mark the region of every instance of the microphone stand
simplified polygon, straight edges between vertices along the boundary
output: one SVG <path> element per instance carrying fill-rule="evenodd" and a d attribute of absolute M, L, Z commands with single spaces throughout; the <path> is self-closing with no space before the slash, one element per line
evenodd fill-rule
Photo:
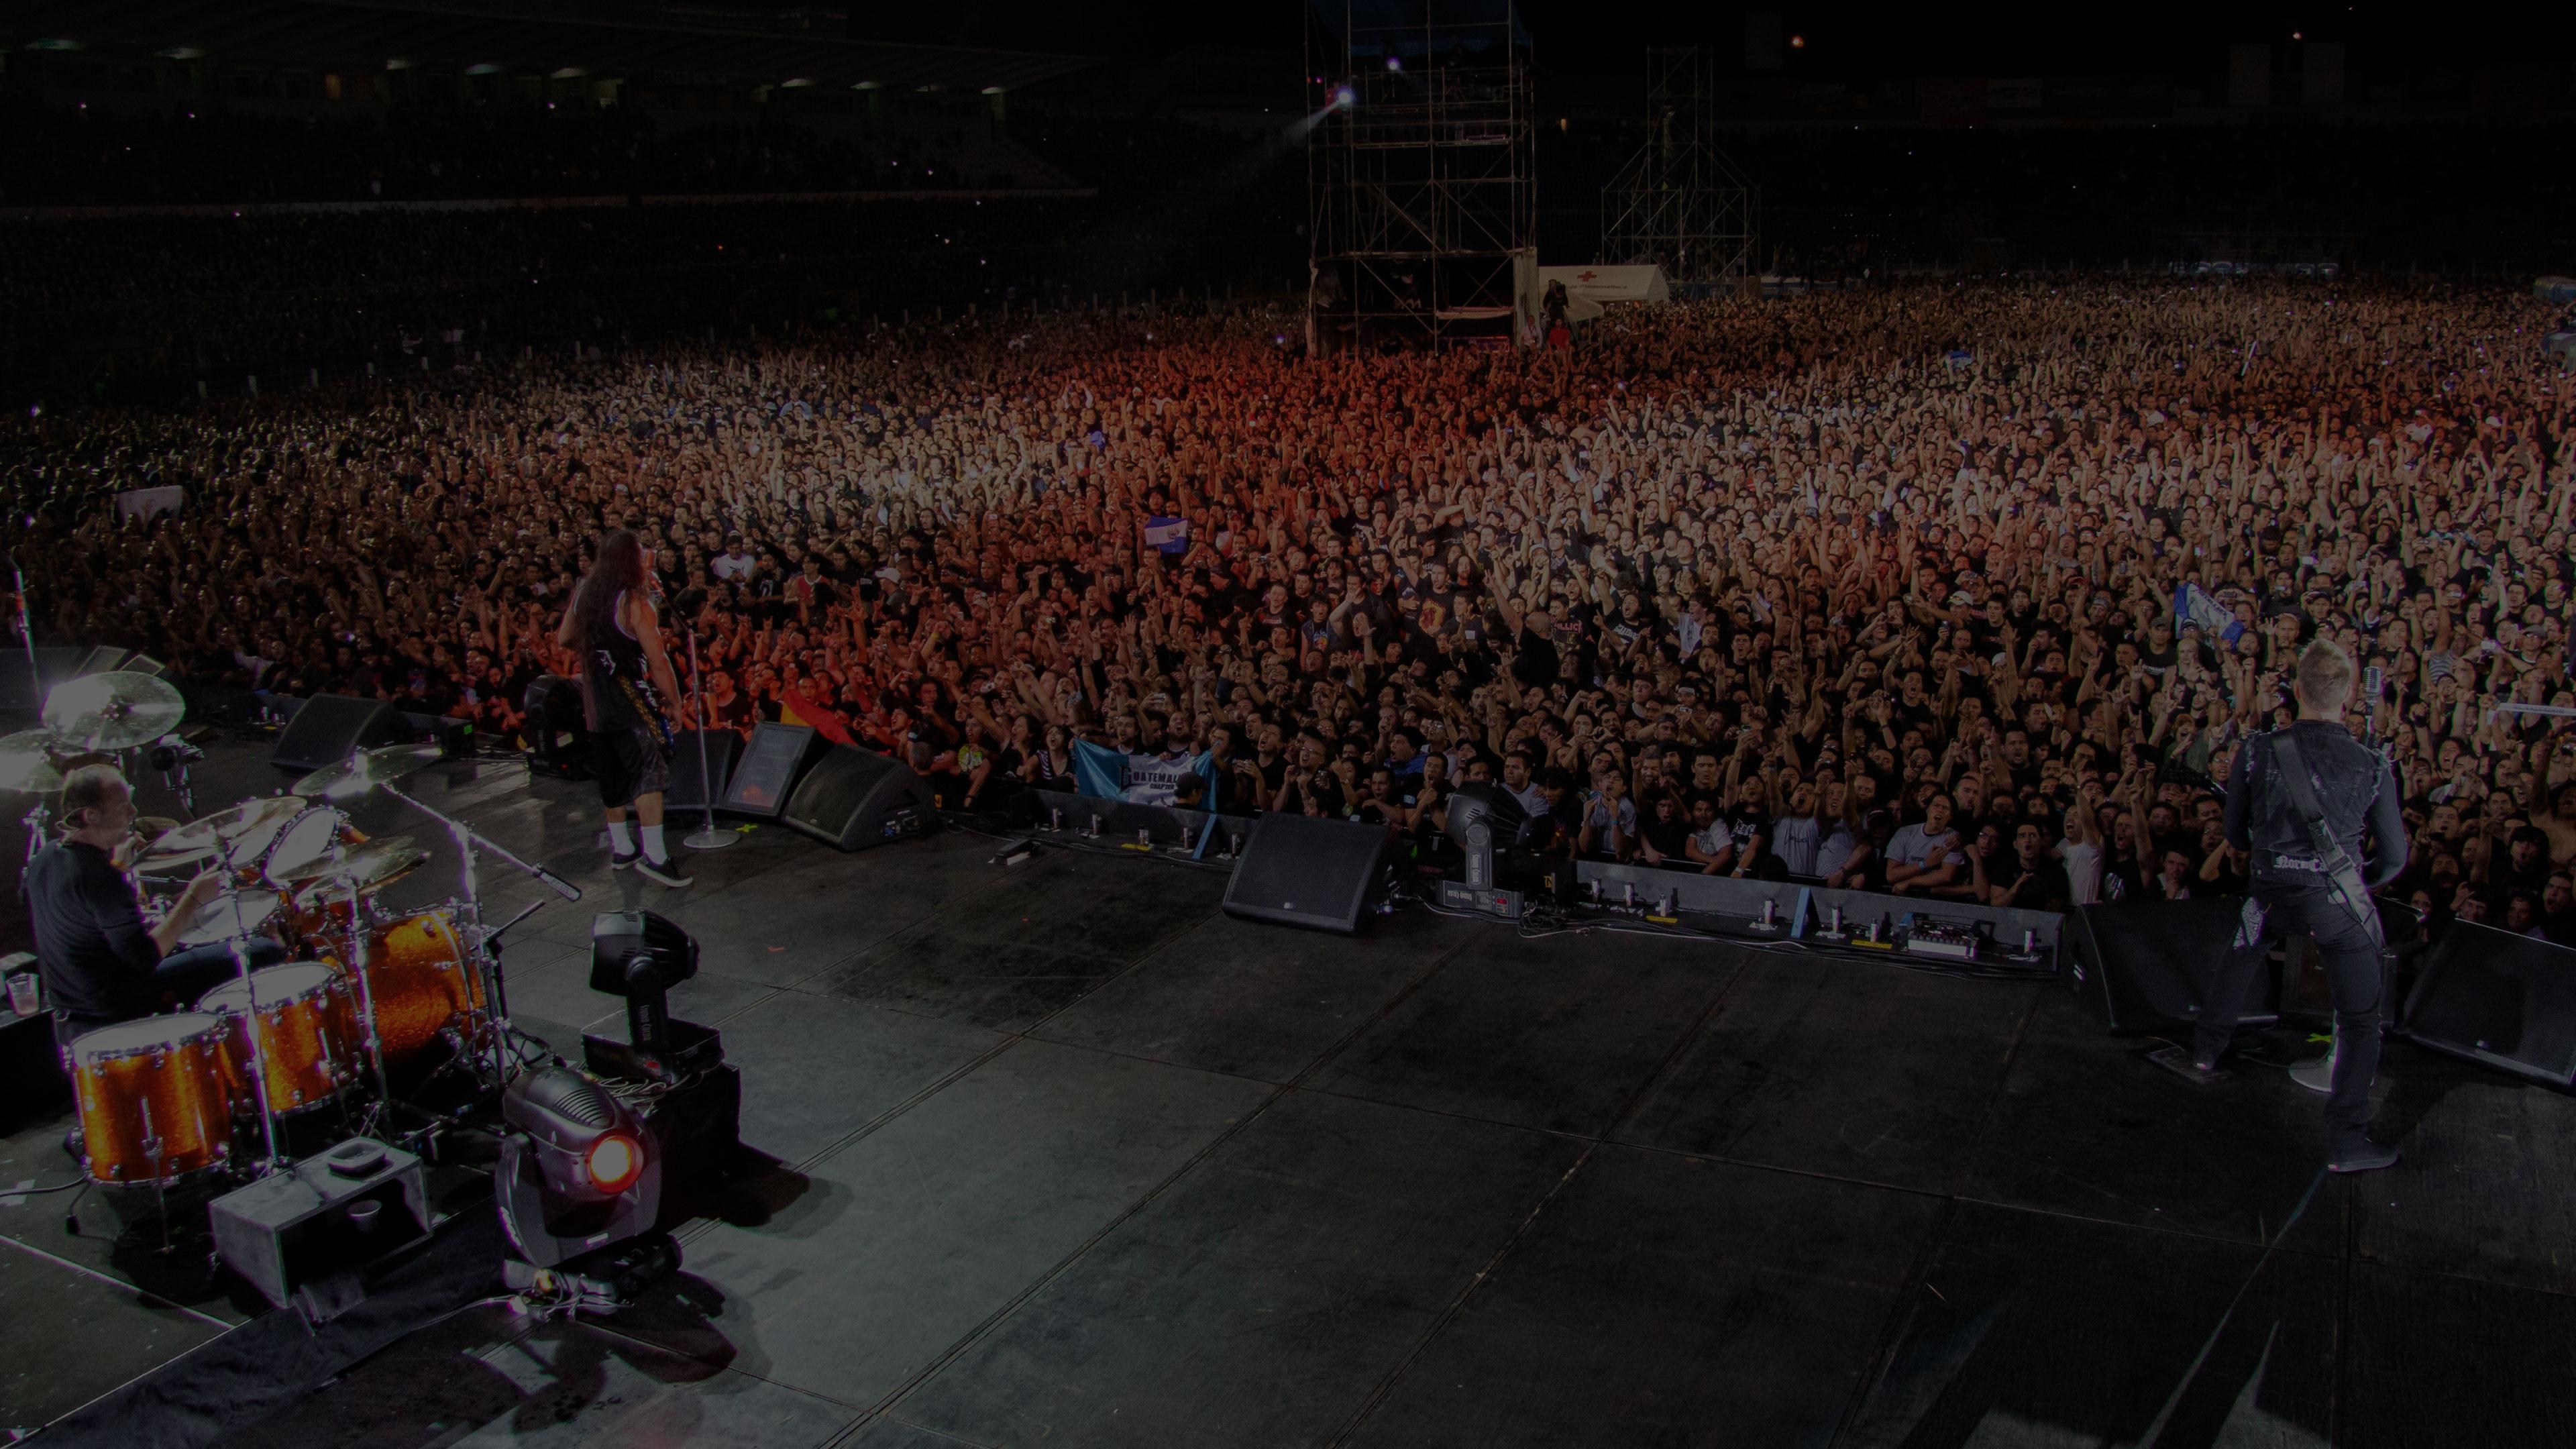
<path fill-rule="evenodd" d="M 712 805 L 718 792 L 717 783 L 711 778 L 706 738 L 710 722 L 705 710 L 703 691 L 704 681 L 697 654 L 694 626 L 687 631 L 692 690 L 700 771 L 699 782 L 704 810 L 704 824 L 701 830 L 686 837 L 681 844 L 693 851 L 709 851 L 727 848 L 738 842 L 739 836 L 718 831 Z"/>
<path fill-rule="evenodd" d="M 377 788 L 444 825 L 459 852 L 467 942 L 475 968 L 484 984 L 484 1004 L 495 1026 L 506 1027 L 509 1018 L 505 981 L 497 951 L 489 949 L 493 932 L 485 930 L 476 868 L 478 849 L 541 883 L 569 902 L 582 899 L 582 888 L 539 865 L 524 861 L 462 821 L 436 810 L 387 782 L 379 782 Z M 496 1082 L 509 1078 L 509 1047 L 505 1030 L 490 1032 L 491 1062 Z"/>

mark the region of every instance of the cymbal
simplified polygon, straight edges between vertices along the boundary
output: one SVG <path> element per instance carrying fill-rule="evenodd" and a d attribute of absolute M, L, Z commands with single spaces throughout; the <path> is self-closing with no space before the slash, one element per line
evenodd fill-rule
<path fill-rule="evenodd" d="M 274 891 L 254 890 L 221 893 L 209 899 L 196 910 L 177 939 L 178 944 L 193 946 L 250 937 L 258 933 L 258 928 L 279 909 L 280 903 Z"/>
<path fill-rule="evenodd" d="M 237 805 L 185 824 L 155 839 L 151 855 L 168 854 L 231 841 L 254 830 L 276 825 L 303 808 L 307 802 L 302 796 L 291 794 L 248 799 Z"/>
<path fill-rule="evenodd" d="M 40 727 L 22 730 L 0 738 L 0 788 L 40 794 L 59 790 L 63 783 L 63 773 L 54 756 L 59 753 L 67 753 L 69 748 L 52 730 Z"/>
<path fill-rule="evenodd" d="M 273 863 L 268 870 L 272 879 L 289 887 L 300 887 L 325 878 L 337 879 L 344 865 L 333 862 L 327 853 L 299 861 Z M 395 854 L 417 850 L 416 840 L 407 834 L 375 838 L 361 848 L 350 850 L 345 857 L 345 865 L 354 872 L 362 861 L 371 861 L 380 852 Z"/>
<path fill-rule="evenodd" d="M 373 844 L 347 855 L 339 868 L 308 883 L 295 895 L 295 906 L 307 910 L 348 900 L 353 892 L 362 894 L 384 886 L 429 862 L 430 852 L 412 847 L 407 840 L 397 837 Z"/>
<path fill-rule="evenodd" d="M 216 845 L 209 844 L 199 847 L 166 852 L 148 849 L 136 857 L 132 864 L 132 869 L 142 874 L 165 875 L 199 866 L 213 857 L 217 851 Z"/>
<path fill-rule="evenodd" d="M 346 798 L 407 775 L 441 759 L 445 750 L 436 742 L 384 746 L 355 753 L 348 758 L 308 774 L 294 783 L 296 792 L 307 796 L 336 799 Z"/>
<path fill-rule="evenodd" d="M 117 750 L 146 744 L 168 733 L 181 722 L 187 706 L 176 688 L 154 676 L 122 671 L 110 671 L 65 681 L 48 692 L 42 719 L 72 748 L 91 750 Z"/>

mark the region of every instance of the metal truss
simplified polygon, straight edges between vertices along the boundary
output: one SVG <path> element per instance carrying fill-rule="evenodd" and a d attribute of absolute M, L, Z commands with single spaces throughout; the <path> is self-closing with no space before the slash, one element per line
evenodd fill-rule
<path fill-rule="evenodd" d="M 1650 48 L 1648 52 L 1648 117 L 1653 134 L 1602 190 L 1602 264 L 1660 264 L 1677 291 L 1729 283 L 1757 271 L 1758 194 L 1714 143 L 1714 66 L 1698 48 Z"/>
<path fill-rule="evenodd" d="M 1343 0 L 1331 14 L 1309 21 L 1308 85 L 1313 124 L 1308 139 L 1312 327 L 1319 345 L 1332 350 L 1400 339 L 1437 342 L 1474 334 L 1510 336 L 1518 294 L 1535 262 L 1534 136 L 1528 43 L 1511 0 Z"/>

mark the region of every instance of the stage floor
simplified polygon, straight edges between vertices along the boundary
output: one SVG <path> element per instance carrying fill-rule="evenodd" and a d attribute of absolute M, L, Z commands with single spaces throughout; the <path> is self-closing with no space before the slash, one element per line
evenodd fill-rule
<path fill-rule="evenodd" d="M 514 931 L 504 955 L 518 1025 L 563 1047 L 620 1005 L 585 986 L 592 914 L 638 904 L 678 919 L 704 944 L 703 975 L 674 993 L 673 1013 L 718 1026 L 744 1078 L 743 1140 L 775 1162 L 735 1221 L 690 1224 L 682 1275 L 650 1304 L 601 1325 L 540 1326 L 480 1308 L 408 1337 L 311 1396 L 213 1438 L 220 1411 L 172 1423 L 167 1441 L 316 1448 L 481 1443 L 815 1446 L 1098 1445 L 2385 1446 L 2576 1443 L 2576 1100 L 2400 1046 L 2390 1051 L 2376 1120 L 2407 1152 L 2397 1170 L 2350 1180 L 2322 1174 L 2321 1101 L 2261 1067 L 2209 1092 L 2174 1083 L 2093 1025 L 2066 990 L 1627 935 L 1545 936 L 1410 911 L 1348 940 L 1225 918 L 1220 875 L 1145 860 L 1052 852 L 1014 868 L 988 864 L 993 842 L 958 830 L 846 857 L 775 826 L 690 862 L 697 884 L 671 892 L 607 870 L 589 786 L 540 782 L 501 761 L 433 768 L 418 792 L 588 887 Z M 64 1194 L 0 1201 L 0 1424 L 41 1425 L 229 1333 L 257 1301 L 154 1282 L 135 1254 L 63 1232 Z M 0 1147 L 0 1188 L 67 1180 L 59 1117 L 23 1124 Z M 406 905 L 455 894 L 454 858 L 432 822 L 375 799 L 360 825 L 417 834 L 440 858 L 392 891 Z M 223 745 L 198 773 L 205 809 L 283 784 L 251 746 Z M 484 882 L 504 912 L 543 893 L 487 864 Z M 12 892 L 5 945 L 26 937 Z"/>

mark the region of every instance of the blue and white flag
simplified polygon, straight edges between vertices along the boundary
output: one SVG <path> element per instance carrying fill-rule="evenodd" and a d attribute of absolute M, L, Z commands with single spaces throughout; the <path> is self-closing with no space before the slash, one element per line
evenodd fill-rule
<path fill-rule="evenodd" d="M 2173 599 L 2173 611 L 2178 625 L 2189 624 L 2198 626 L 2205 637 L 2213 637 L 2231 645 L 2245 630 L 2233 613 L 2197 584 L 2187 582 L 2177 587 Z"/>
<path fill-rule="evenodd" d="M 1181 776 L 1196 773 L 1208 787 L 1201 808 L 1214 797 L 1216 782 L 1213 765 L 1206 752 L 1168 758 L 1152 754 L 1132 754 L 1077 738 L 1071 742 L 1076 792 L 1086 796 L 1168 806 L 1174 803 Z"/>
<path fill-rule="evenodd" d="M 1189 524 L 1187 518 L 1162 516 L 1147 516 L 1143 528 L 1143 543 L 1167 554 L 1178 554 L 1186 551 L 1189 541 Z"/>

